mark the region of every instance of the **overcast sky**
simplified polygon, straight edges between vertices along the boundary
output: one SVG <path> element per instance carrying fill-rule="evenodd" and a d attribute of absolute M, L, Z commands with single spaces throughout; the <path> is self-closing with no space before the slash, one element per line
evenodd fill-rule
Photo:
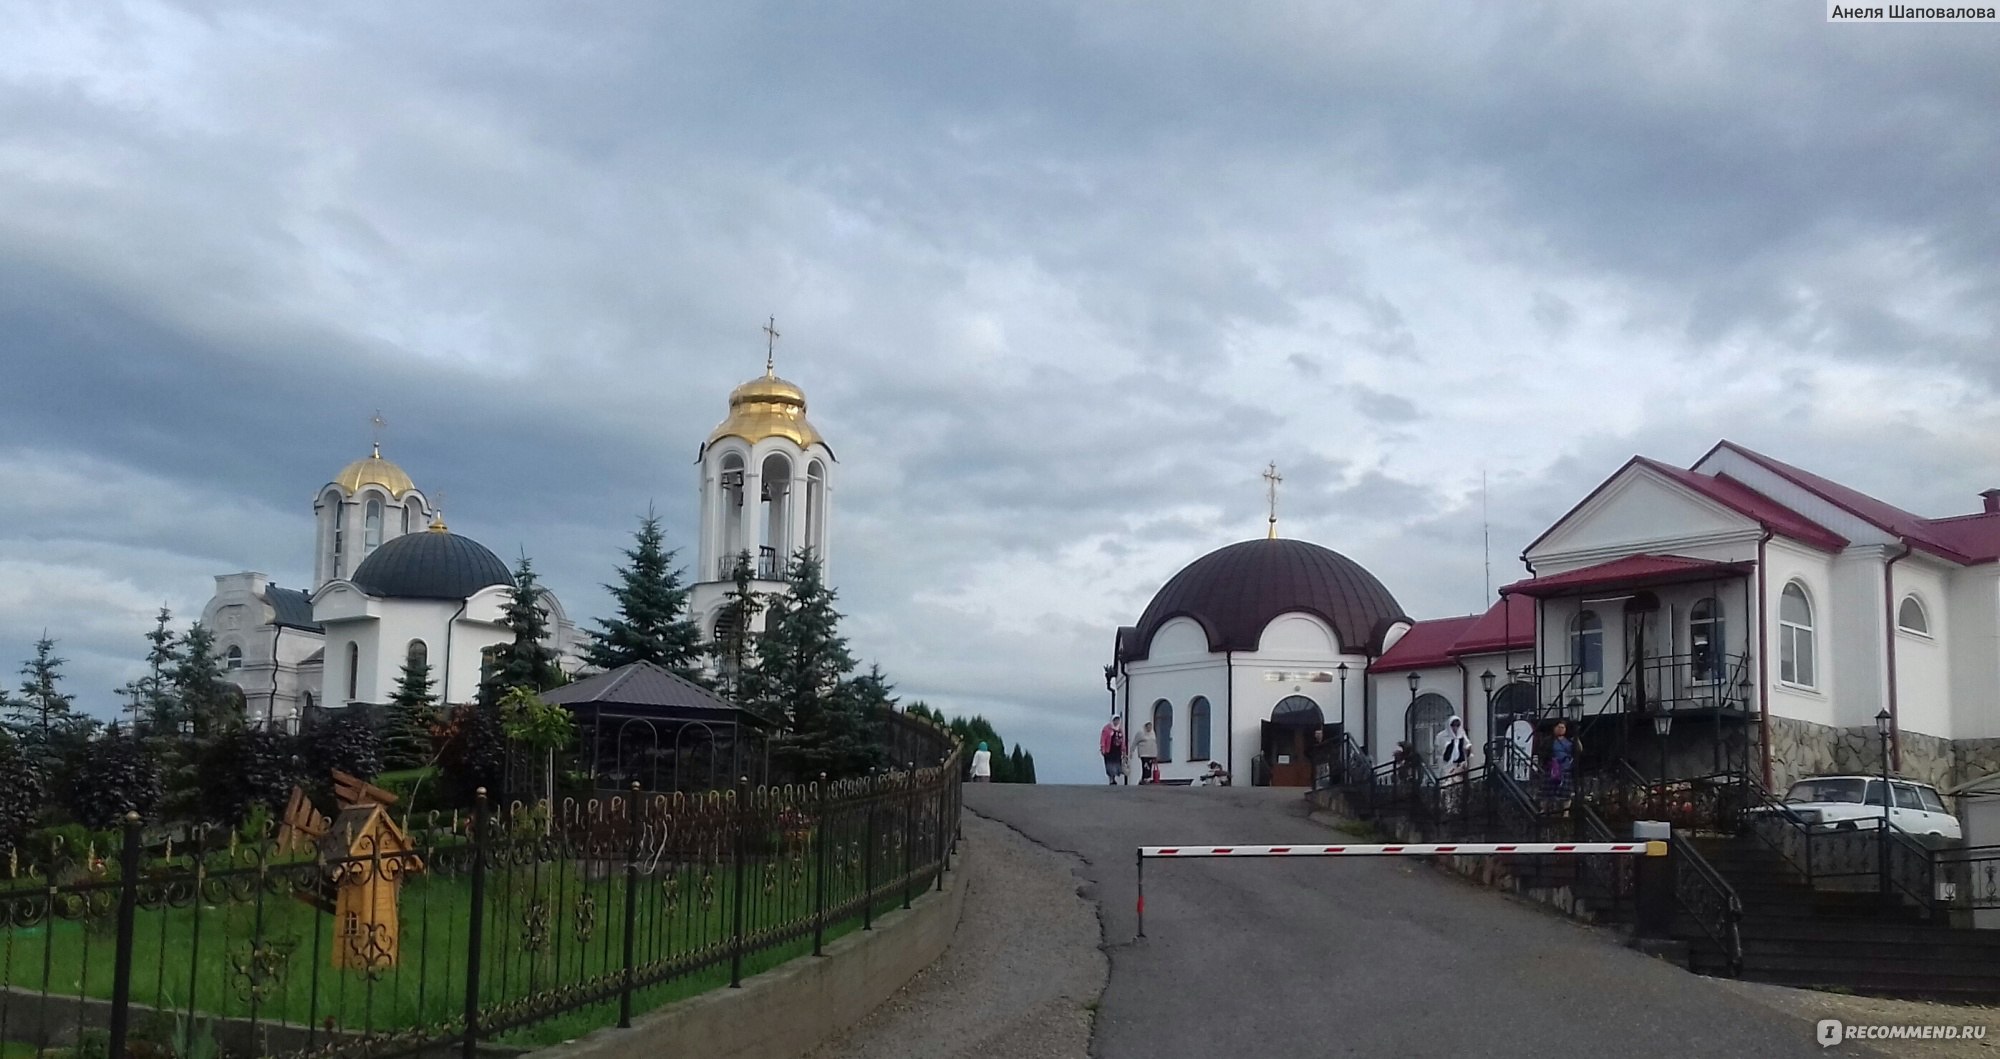
<path fill-rule="evenodd" d="M 837 453 L 830 562 L 856 654 L 884 665 L 906 697 L 987 715 L 1054 779 L 1089 779 L 1111 638 L 1172 572 L 1210 549 L 1263 532 L 1262 467 L 1282 467 L 1281 528 L 1361 560 L 1419 617 L 1482 606 L 1481 473 L 1489 481 L 1495 582 L 1515 578 L 1523 545 L 1635 451 L 1685 464 L 1725 436 L 1931 515 L 1968 511 L 1999 478 L 2000 26 L 1826 25 L 1820 4 L 995 3 L 56 3 L 13 4 L 0 48 L 0 658 L 10 670 L 46 627 L 85 706 L 109 712 L 160 603 L 192 619 L 222 572 L 256 568 L 293 587 L 309 580 L 315 489 L 366 449 L 375 408 L 391 422 L 384 446 L 469 534 L 509 559 L 526 552 L 575 617 L 601 616 L 617 552 L 650 502 L 692 562 L 697 452 L 733 385 L 760 372 L 766 314 L 779 317 L 779 360 Z"/>

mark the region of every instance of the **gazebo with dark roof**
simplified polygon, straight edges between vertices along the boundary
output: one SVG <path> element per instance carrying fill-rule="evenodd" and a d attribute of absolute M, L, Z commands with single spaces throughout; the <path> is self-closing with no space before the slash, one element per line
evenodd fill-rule
<path fill-rule="evenodd" d="M 635 781 L 648 791 L 704 790 L 730 786 L 741 776 L 762 784 L 768 776 L 768 738 L 776 723 L 656 664 L 636 662 L 542 693 L 543 701 L 569 708 L 582 730 L 582 743 L 597 788 L 622 791 Z"/>

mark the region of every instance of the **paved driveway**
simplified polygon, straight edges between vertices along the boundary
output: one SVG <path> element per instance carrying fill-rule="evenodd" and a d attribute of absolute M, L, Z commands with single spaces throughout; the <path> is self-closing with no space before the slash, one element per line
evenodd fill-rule
<path fill-rule="evenodd" d="M 1380 859 L 1152 861 L 1147 866 L 1147 938 L 1135 939 L 1134 847 L 1139 845 L 1284 843 L 1328 840 L 1334 833 L 1306 819 L 1298 792 L 1248 788 L 1223 789 L 972 785 L 967 806 L 1049 847 L 1083 857 L 1101 909 L 1112 971 L 1097 1019 L 1093 1053 L 1103 1059 L 1199 1059 L 1352 1056 L 1695 1057 L 1873 1055 L 1857 1045 L 1821 1050 L 1812 1023 L 1750 1001 L 1729 986 L 1688 974 L 1536 907 L 1479 889 L 1415 862 Z"/>

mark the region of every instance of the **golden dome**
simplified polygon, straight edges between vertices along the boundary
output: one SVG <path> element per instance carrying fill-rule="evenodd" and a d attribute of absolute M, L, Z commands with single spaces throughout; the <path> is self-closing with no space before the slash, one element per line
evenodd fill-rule
<path fill-rule="evenodd" d="M 736 387 L 729 396 L 729 416 L 713 430 L 708 439 L 709 445 L 725 437 L 737 437 L 753 444 L 767 438 L 784 437 L 803 448 L 816 444 L 825 445 L 824 440 L 806 418 L 806 399 L 802 389 L 790 381 L 777 377 L 767 369 L 767 374 Z"/>
<path fill-rule="evenodd" d="M 350 494 L 357 492 L 364 486 L 372 484 L 384 488 L 393 496 L 399 497 L 416 489 L 414 482 L 399 466 L 381 457 L 378 444 L 374 448 L 370 457 L 353 461 L 334 477 L 333 482 Z"/>

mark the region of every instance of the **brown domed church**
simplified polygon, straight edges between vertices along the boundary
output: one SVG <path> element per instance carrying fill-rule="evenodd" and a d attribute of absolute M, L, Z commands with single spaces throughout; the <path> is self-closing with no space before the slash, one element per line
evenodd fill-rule
<path fill-rule="evenodd" d="M 1310 748 L 1318 733 L 1336 739 L 1349 719 L 1358 725 L 1364 706 L 1367 667 L 1410 622 L 1392 594 L 1372 573 L 1339 553 L 1310 542 L 1275 537 L 1275 520 L 1272 537 L 1235 543 L 1201 557 L 1176 574 L 1156 594 L 1135 625 L 1119 628 L 1108 678 L 1131 743 L 1149 721 L 1157 736 L 1163 780 L 1191 780 L 1208 771 L 1210 761 L 1220 762 L 1236 777 L 1273 785 L 1302 786 L 1311 784 Z"/>

